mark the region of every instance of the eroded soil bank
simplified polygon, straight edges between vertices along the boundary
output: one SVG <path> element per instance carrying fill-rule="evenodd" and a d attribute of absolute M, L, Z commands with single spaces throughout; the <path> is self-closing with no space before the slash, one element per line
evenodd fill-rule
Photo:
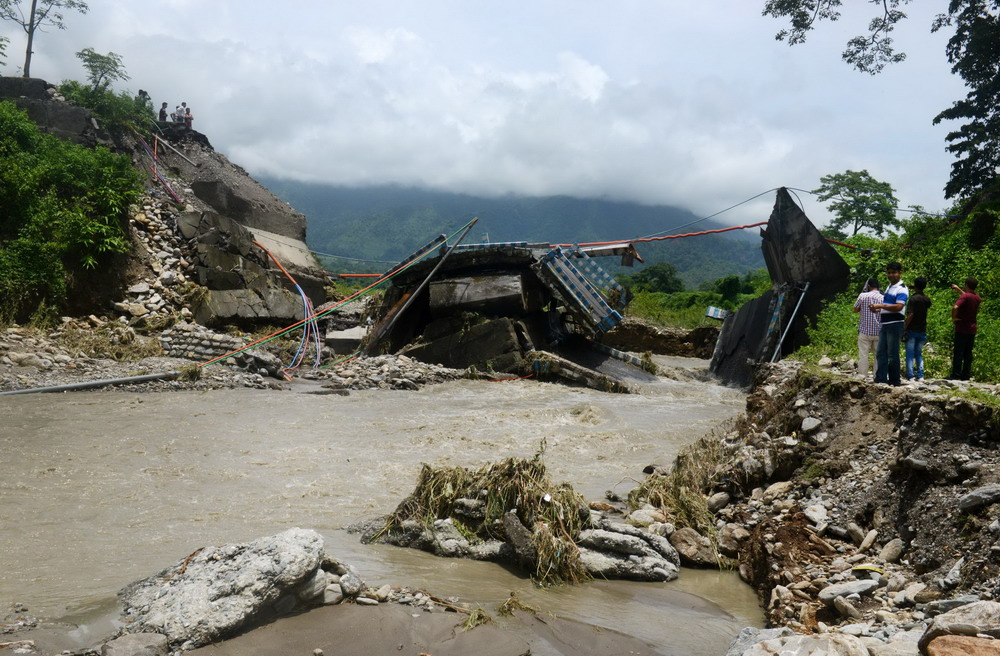
<path fill-rule="evenodd" d="M 713 524 L 707 532 L 738 565 L 741 576 L 757 590 L 770 625 L 817 636 L 814 640 L 766 634 L 768 648 L 791 654 L 810 653 L 805 645 L 822 646 L 831 653 L 923 654 L 935 620 L 964 607 L 987 611 L 976 619 L 953 620 L 949 626 L 961 628 L 996 648 L 990 636 L 1000 624 L 1000 605 L 992 602 L 1000 592 L 1000 456 L 1000 418 L 996 410 L 996 386 L 935 381 L 896 388 L 862 382 L 829 368 L 803 367 L 789 363 L 759 367 L 745 413 L 721 439 L 704 440 L 681 455 L 676 466 L 692 462 L 708 463 L 704 489 Z M 730 654 L 759 653 L 751 643 L 732 647 Z M 651 474 L 666 480 L 667 470 Z"/>

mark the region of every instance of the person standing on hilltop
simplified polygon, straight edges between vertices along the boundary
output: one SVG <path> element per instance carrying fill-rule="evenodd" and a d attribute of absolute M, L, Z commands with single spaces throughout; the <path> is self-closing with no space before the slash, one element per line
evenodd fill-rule
<path fill-rule="evenodd" d="M 193 115 L 189 106 L 185 110 L 184 121 L 185 125 L 188 129 L 192 129 Z"/>
<path fill-rule="evenodd" d="M 887 383 L 893 386 L 901 386 L 900 357 L 900 345 L 905 319 L 903 312 L 908 296 L 908 289 L 901 281 L 901 263 L 892 262 L 887 265 L 886 272 L 889 284 L 883 296 L 883 302 L 870 305 L 870 310 L 879 312 L 881 324 L 876 355 L 876 368 L 874 380 L 877 383 Z"/>
<path fill-rule="evenodd" d="M 952 283 L 951 288 L 962 293 L 952 307 L 952 320 L 955 329 L 952 367 L 950 379 L 958 380 L 969 380 L 971 376 L 972 353 L 977 329 L 977 316 L 982 297 L 975 293 L 978 283 L 976 278 L 968 277 L 963 289 Z"/>
<path fill-rule="evenodd" d="M 869 367 L 869 353 L 875 353 L 880 329 L 880 315 L 870 310 L 870 306 L 874 303 L 880 303 L 884 300 L 877 279 L 873 277 L 868 279 L 864 289 L 857 298 L 853 307 L 853 311 L 859 314 L 858 339 L 858 348 L 859 356 L 857 369 L 859 378 L 867 378 Z"/>
<path fill-rule="evenodd" d="M 907 380 L 924 380 L 924 364 L 922 354 L 922 350 L 927 338 L 926 332 L 927 326 L 927 313 L 932 303 L 930 298 L 923 293 L 927 282 L 926 277 L 918 277 L 913 281 L 914 292 L 909 298 L 906 306 L 905 323 L 905 373 Z"/>
<path fill-rule="evenodd" d="M 168 102 L 163 102 L 159 111 L 158 118 L 160 122 L 166 122 L 168 113 L 167 110 L 168 106 Z"/>

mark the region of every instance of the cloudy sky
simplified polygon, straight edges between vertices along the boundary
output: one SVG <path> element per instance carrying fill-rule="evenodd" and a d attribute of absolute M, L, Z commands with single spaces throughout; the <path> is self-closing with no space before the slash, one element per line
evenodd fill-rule
<path fill-rule="evenodd" d="M 421 0 L 306 1 L 212 0 L 89 0 L 89 14 L 66 14 L 67 31 L 51 30 L 37 37 L 31 73 L 54 82 L 86 75 L 73 53 L 85 47 L 121 54 L 132 79 L 119 88 L 148 90 L 155 104 L 187 101 L 195 115 L 194 127 L 207 135 L 216 148 L 252 173 L 350 185 L 394 183 L 476 194 L 575 195 L 681 206 L 705 217 L 780 185 L 814 190 L 822 175 L 862 169 L 893 185 L 903 206 L 918 204 L 937 212 L 947 207 L 942 191 L 951 165 L 943 139 L 950 126 L 931 126 L 932 116 L 966 94 L 944 59 L 945 33 L 929 33 L 934 10 L 919 2 L 895 37 L 909 59 L 875 76 L 857 73 L 839 60 L 846 39 L 863 32 L 877 7 L 853 1 L 839 23 L 822 25 L 803 46 L 790 47 L 773 36 L 784 24 L 760 15 L 762 0 L 602 0 Z M 717 217 L 730 225 L 766 219 L 773 193 Z M 11 39 L 4 74 L 16 75 L 23 60 L 24 36 L 9 22 L 0 31 Z M 828 216 L 811 195 L 799 194 L 810 217 L 822 224 Z"/>

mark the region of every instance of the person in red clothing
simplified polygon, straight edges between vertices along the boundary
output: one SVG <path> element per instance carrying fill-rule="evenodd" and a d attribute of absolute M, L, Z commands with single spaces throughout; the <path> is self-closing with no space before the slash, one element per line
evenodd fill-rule
<path fill-rule="evenodd" d="M 976 278 L 968 277 L 963 289 L 952 283 L 951 288 L 962 293 L 952 307 L 952 319 L 955 329 L 953 357 L 951 374 L 950 379 L 969 380 L 971 376 L 972 355 L 977 326 L 976 320 L 981 300 L 980 296 L 974 292 L 979 284 Z"/>

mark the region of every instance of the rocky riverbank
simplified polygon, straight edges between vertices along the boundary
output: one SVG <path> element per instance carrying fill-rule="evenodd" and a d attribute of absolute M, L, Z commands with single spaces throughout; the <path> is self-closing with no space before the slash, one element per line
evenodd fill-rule
<path fill-rule="evenodd" d="M 996 386 L 934 381 L 898 388 L 861 382 L 832 368 L 809 369 L 792 363 L 761 367 L 745 413 L 730 431 L 700 443 L 679 457 L 677 467 L 696 459 L 711 463 L 704 504 L 712 519 L 703 536 L 717 545 L 720 560 L 737 566 L 743 579 L 757 590 L 772 630 L 747 629 L 732 646 L 727 656 L 770 654 L 890 655 L 1000 653 L 1000 616 L 1000 526 L 1000 473 L 998 469 L 1000 430 Z M 657 469 L 650 476 L 666 478 L 669 470 Z"/>

